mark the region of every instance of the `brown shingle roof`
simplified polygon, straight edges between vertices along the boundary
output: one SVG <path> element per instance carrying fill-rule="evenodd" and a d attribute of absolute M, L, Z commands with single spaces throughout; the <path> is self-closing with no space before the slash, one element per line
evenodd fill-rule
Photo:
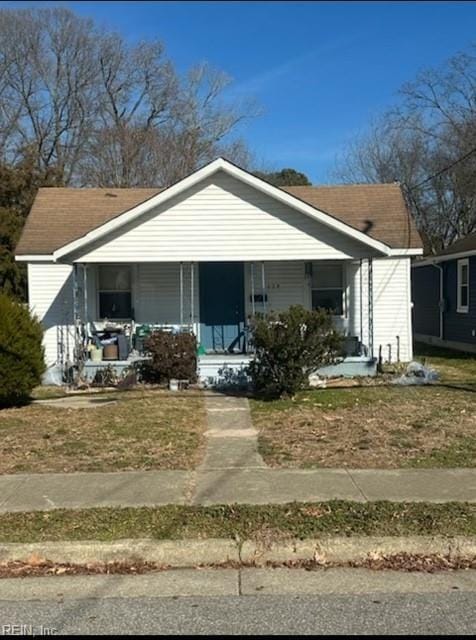
<path fill-rule="evenodd" d="M 476 232 L 469 235 L 456 241 L 451 245 L 444 250 L 437 254 L 437 256 L 442 256 L 463 253 L 476 250 Z"/>
<path fill-rule="evenodd" d="M 39 189 L 16 250 L 16 254 L 49 254 L 61 247 L 83 236 L 88 232 L 159 193 L 161 189 L 135 188 L 120 189 L 96 188 L 50 188 Z M 286 191 L 307 203 L 339 219 L 353 227 L 394 248 L 406 248 L 421 247 L 421 241 L 407 209 L 399 186 L 394 184 L 376 185 L 351 185 L 316 187 L 285 187 Z"/>
<path fill-rule="evenodd" d="M 83 236 L 95 228 L 159 193 L 161 189 L 133 188 L 122 189 L 92 188 L 40 188 L 35 199 L 15 252 L 17 255 L 26 254 L 49 254 L 61 247 Z"/>
<path fill-rule="evenodd" d="M 422 248 L 422 243 L 413 219 L 408 210 L 399 184 L 357 184 L 353 185 L 343 185 L 312 187 L 301 186 L 283 187 L 286 191 L 317 208 L 336 217 L 351 226 L 388 245 L 393 248 Z"/>

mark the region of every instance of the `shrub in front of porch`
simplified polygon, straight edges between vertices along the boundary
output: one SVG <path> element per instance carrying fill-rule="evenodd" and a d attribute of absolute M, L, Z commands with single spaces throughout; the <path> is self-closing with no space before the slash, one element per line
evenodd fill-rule
<path fill-rule="evenodd" d="M 27 401 L 33 388 L 40 384 L 42 375 L 45 369 L 42 342 L 43 331 L 39 321 L 31 316 L 27 306 L 10 299 L 6 294 L 0 294 L 0 407 L 19 405 Z"/>
<path fill-rule="evenodd" d="M 249 367 L 249 372 L 255 392 L 263 397 L 274 398 L 294 395 L 298 390 L 308 386 L 308 375 L 320 367 L 335 362 L 342 349 L 342 335 L 334 329 L 331 316 L 324 310 L 310 311 L 300 306 L 292 306 L 287 310 L 278 314 L 257 317 L 252 326 L 252 340 L 255 351 L 255 356 Z"/>
<path fill-rule="evenodd" d="M 155 331 L 145 342 L 145 350 L 152 359 L 141 366 L 141 377 L 144 382 L 155 383 L 168 383 L 171 379 L 186 380 L 195 383 L 197 372 L 197 344 L 195 335 L 187 332 L 173 333 L 162 331 Z"/>

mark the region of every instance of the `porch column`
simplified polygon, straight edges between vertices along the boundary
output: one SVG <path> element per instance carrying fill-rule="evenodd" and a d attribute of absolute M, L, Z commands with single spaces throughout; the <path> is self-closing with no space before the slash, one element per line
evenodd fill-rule
<path fill-rule="evenodd" d="M 180 262 L 179 279 L 180 311 L 180 324 L 182 329 L 183 324 L 184 300 L 184 290 L 183 284 L 184 286 L 183 277 L 183 262 Z"/>
<path fill-rule="evenodd" d="M 368 258 L 368 340 L 369 354 L 372 358 L 374 354 L 374 348 L 373 341 L 374 337 L 373 316 L 373 258 Z"/>
<path fill-rule="evenodd" d="M 88 327 L 88 269 L 86 263 L 83 266 L 83 305 L 84 321 L 86 328 L 87 333 L 89 334 Z"/>
<path fill-rule="evenodd" d="M 256 312 L 255 305 L 255 287 L 254 266 L 254 262 L 250 262 L 250 270 L 251 288 L 250 286 L 251 292 L 251 298 L 252 316 L 254 317 Z"/>
<path fill-rule="evenodd" d="M 266 317 L 267 311 L 267 302 L 266 297 L 267 295 L 266 288 L 265 269 L 265 265 L 263 260 L 261 266 L 261 271 L 262 289 L 263 311 L 263 312 Z"/>
<path fill-rule="evenodd" d="M 195 328 L 194 317 L 194 264 L 192 261 L 190 264 L 190 293 L 191 297 L 190 302 L 190 320 L 191 328 L 192 332 L 196 334 Z"/>
<path fill-rule="evenodd" d="M 77 369 L 77 373 L 81 374 L 81 365 L 84 359 L 84 355 L 83 350 L 84 346 L 83 341 L 83 331 L 80 307 L 79 276 L 78 274 L 80 265 L 75 263 L 73 266 L 73 325 L 74 337 L 73 358 L 74 364 Z M 81 265 L 83 271 L 82 276 L 83 286 L 84 288 L 84 265 Z M 83 292 L 83 305 L 84 303 L 84 290 Z"/>
<path fill-rule="evenodd" d="M 364 343 L 363 317 L 363 260 L 361 257 L 359 267 L 359 277 L 360 281 L 359 286 L 359 292 L 360 314 L 360 341 L 362 346 Z"/>

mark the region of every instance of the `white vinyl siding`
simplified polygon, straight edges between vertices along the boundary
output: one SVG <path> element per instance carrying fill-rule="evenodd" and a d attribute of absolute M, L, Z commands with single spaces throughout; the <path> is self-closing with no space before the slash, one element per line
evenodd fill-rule
<path fill-rule="evenodd" d="M 141 264 L 137 266 L 137 270 L 135 290 L 137 300 L 135 314 L 137 323 L 179 324 L 180 320 L 180 263 L 158 263 L 156 264 Z M 197 321 L 199 312 L 198 279 L 198 265 L 194 265 L 194 302 L 192 306 L 191 278 L 190 263 L 183 263 L 183 320 L 185 324 L 190 323 L 191 313 L 193 308 L 193 322 Z"/>
<path fill-rule="evenodd" d="M 127 228 L 122 228 L 81 255 L 76 255 L 75 260 L 82 262 L 147 262 L 285 260 L 340 259 L 368 255 L 370 249 L 361 243 L 340 233 L 222 172 L 218 173 L 144 216 L 141 221 Z"/>
<path fill-rule="evenodd" d="M 391 258 L 389 259 L 374 259 L 373 263 L 374 333 L 374 355 L 378 356 L 380 347 L 382 347 L 383 360 L 387 362 L 390 352 L 392 361 L 396 361 L 398 336 L 399 340 L 399 356 L 401 361 L 406 362 L 412 359 L 411 293 L 410 274 L 410 258 Z"/>
<path fill-rule="evenodd" d="M 29 307 L 42 323 L 44 330 L 43 344 L 45 351 L 45 361 L 48 367 L 55 363 L 58 357 L 57 348 L 59 330 L 63 332 L 65 347 L 65 355 L 68 351 L 72 356 L 73 340 L 73 332 L 72 328 L 73 316 L 72 275 L 72 266 L 48 263 L 28 263 L 28 272 Z"/>
<path fill-rule="evenodd" d="M 390 258 L 373 260 L 374 302 L 374 353 L 377 357 L 381 346 L 384 361 L 388 359 L 390 343 L 392 362 L 397 358 L 397 335 L 400 341 L 400 360 L 407 361 L 412 359 L 411 314 L 410 301 L 410 258 Z M 45 329 L 44 341 L 46 362 L 49 366 L 57 360 L 58 331 L 62 330 L 70 335 L 67 347 L 72 355 L 73 342 L 72 319 L 73 306 L 72 295 L 72 267 L 65 265 L 46 263 L 30 263 L 28 267 L 30 307 L 42 322 Z M 180 263 L 146 263 L 132 265 L 132 289 L 136 323 L 176 324 L 180 323 Z M 264 261 L 265 285 L 268 296 L 267 310 L 282 311 L 293 304 L 311 308 L 311 282 L 305 268 L 305 261 Z M 368 344 L 368 309 L 367 262 L 363 262 L 361 274 L 360 261 L 346 263 L 345 273 L 346 291 L 346 315 L 339 326 L 345 332 L 362 338 L 364 344 Z M 97 264 L 88 267 L 88 321 L 97 322 Z M 190 323 L 191 297 L 190 262 L 183 264 L 183 323 Z M 246 316 L 251 315 L 251 263 L 244 263 Z M 199 322 L 199 289 L 198 264 L 194 266 L 194 323 Z M 256 294 L 262 293 L 262 262 L 257 260 L 254 264 Z M 256 312 L 262 311 L 262 305 L 256 304 Z M 81 269 L 78 278 L 81 284 Z M 360 290 L 361 275 L 363 286 Z"/>
<path fill-rule="evenodd" d="M 310 303 L 305 272 L 305 265 L 304 261 L 288 262 L 264 262 L 265 288 L 267 296 L 266 310 L 280 312 L 294 305 L 301 305 L 309 308 Z M 251 292 L 252 288 L 251 279 L 252 270 L 249 262 L 245 266 L 245 312 L 248 317 L 252 312 Z M 262 294 L 262 262 L 255 261 L 254 266 L 254 288 L 255 294 Z M 263 304 L 255 303 L 255 312 L 263 312 Z"/>

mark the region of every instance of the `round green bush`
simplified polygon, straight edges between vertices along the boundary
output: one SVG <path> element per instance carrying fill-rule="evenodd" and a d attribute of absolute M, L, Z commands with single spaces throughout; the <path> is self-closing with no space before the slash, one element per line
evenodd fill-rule
<path fill-rule="evenodd" d="M 41 377 L 45 369 L 42 342 L 42 328 L 38 320 L 30 315 L 28 308 L 24 305 L 13 300 L 4 294 L 0 293 L 0 407 L 12 406 L 24 403 L 28 399 L 32 389 L 41 382 Z"/>

